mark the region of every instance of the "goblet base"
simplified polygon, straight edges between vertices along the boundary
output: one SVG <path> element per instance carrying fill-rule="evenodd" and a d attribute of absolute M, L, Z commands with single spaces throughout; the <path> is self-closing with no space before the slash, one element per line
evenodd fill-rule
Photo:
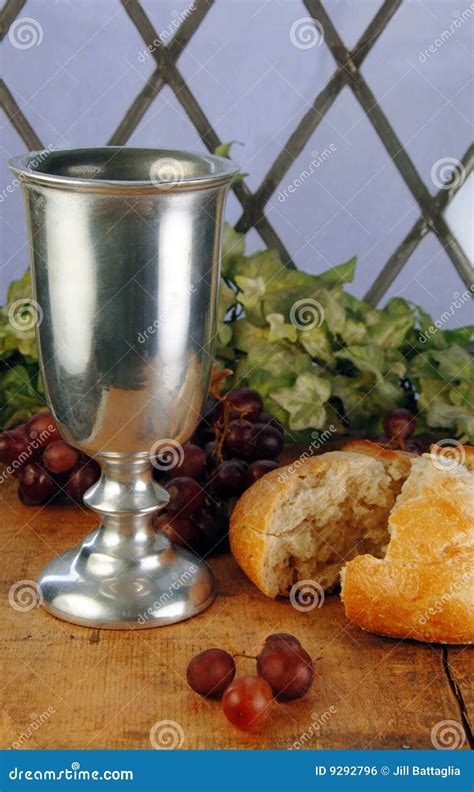
<path fill-rule="evenodd" d="M 118 630 L 151 628 L 176 623 L 190 618 L 205 610 L 215 598 L 214 576 L 205 562 L 183 549 L 165 545 L 161 536 L 149 543 L 144 554 L 129 560 L 93 551 L 97 535 L 96 531 L 85 539 L 81 546 L 70 550 L 50 562 L 42 572 L 38 580 L 46 610 L 60 619 L 83 626 Z"/>

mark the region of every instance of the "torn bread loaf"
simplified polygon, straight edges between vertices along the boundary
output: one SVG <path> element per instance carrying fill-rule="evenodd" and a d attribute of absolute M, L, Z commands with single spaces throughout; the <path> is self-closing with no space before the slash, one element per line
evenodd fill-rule
<path fill-rule="evenodd" d="M 256 482 L 239 500 L 233 510 L 230 527 L 230 542 L 233 555 L 243 570 L 266 596 L 288 595 L 295 582 L 310 579 L 327 591 L 339 584 L 339 574 L 343 563 L 364 552 L 380 558 L 384 553 L 389 539 L 388 516 L 410 470 L 411 456 L 384 449 L 368 441 L 359 441 L 347 450 L 331 452 L 299 461 L 271 472 Z"/>
<path fill-rule="evenodd" d="M 474 475 L 467 469 L 473 464 L 474 448 L 459 446 L 453 454 L 434 445 L 429 453 L 413 461 L 411 471 L 389 517 L 390 541 L 383 561 L 371 555 L 359 555 L 347 564 L 342 572 L 342 597 L 347 617 L 362 628 L 388 636 L 443 643 L 462 644 L 474 642 Z"/>

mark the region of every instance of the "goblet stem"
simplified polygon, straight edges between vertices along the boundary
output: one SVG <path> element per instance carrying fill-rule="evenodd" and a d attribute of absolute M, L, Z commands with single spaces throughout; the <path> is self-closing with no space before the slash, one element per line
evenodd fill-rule
<path fill-rule="evenodd" d="M 214 598 L 214 580 L 211 572 L 205 563 L 184 549 L 173 547 L 165 536 L 153 529 L 153 514 L 168 503 L 168 494 L 153 478 L 149 457 L 144 455 L 99 455 L 102 471 L 100 479 L 85 495 L 84 502 L 102 516 L 98 528 L 86 537 L 82 545 L 53 560 L 39 578 L 46 608 L 56 616 L 82 625 L 117 629 L 154 627 L 186 619 L 205 609 Z"/>
<path fill-rule="evenodd" d="M 152 525 L 153 514 L 168 504 L 169 496 L 166 490 L 154 481 L 149 456 L 114 456 L 102 454 L 98 456 L 102 472 L 100 479 L 84 494 L 84 503 L 102 515 L 102 523 L 105 529 L 123 537 L 132 537 L 137 544 L 137 551 L 145 542 L 155 539 L 155 532 Z"/>

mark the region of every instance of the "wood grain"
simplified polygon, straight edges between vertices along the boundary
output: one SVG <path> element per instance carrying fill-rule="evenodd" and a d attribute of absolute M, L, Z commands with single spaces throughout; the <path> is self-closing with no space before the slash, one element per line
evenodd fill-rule
<path fill-rule="evenodd" d="M 218 580 L 219 598 L 207 612 L 188 622 L 164 628 L 141 631 L 97 631 L 60 622 L 39 608 L 21 612 L 8 605 L 8 594 L 15 581 L 34 579 L 51 556 L 76 543 L 95 522 L 95 514 L 70 505 L 28 509 L 17 500 L 14 483 L 3 484 L 0 495 L 3 551 L 1 555 L 3 692 L 2 747 L 55 749 L 118 748 L 150 749 L 150 729 L 161 720 L 175 721 L 183 733 L 182 749 L 211 748 L 431 748 L 431 730 L 440 720 L 460 720 L 460 699 L 455 695 L 438 648 L 411 642 L 399 642 L 367 634 L 346 622 L 338 596 L 328 597 L 322 606 L 305 613 L 295 611 L 287 601 L 266 599 L 245 577 L 230 556 L 221 556 L 210 561 Z M 275 705 L 268 726 L 259 734 L 245 734 L 234 729 L 223 716 L 219 702 L 205 701 L 188 689 L 184 675 L 188 661 L 197 652 L 213 645 L 254 656 L 266 635 L 277 631 L 295 632 L 315 660 L 316 684 L 302 701 Z M 468 650 L 450 650 L 451 673 L 464 697 L 465 718 L 472 718 L 474 703 L 468 688 Z M 255 661 L 237 657 L 239 674 L 254 673 Z"/>

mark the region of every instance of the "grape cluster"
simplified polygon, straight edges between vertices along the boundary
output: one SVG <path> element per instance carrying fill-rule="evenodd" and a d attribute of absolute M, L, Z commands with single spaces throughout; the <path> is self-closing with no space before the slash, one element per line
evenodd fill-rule
<path fill-rule="evenodd" d="M 32 417 L 28 422 L 0 434 L 0 462 L 4 467 L 4 475 L 9 473 L 19 479 L 19 497 L 25 505 L 41 505 L 47 503 L 60 494 L 64 494 L 77 503 L 82 503 L 83 494 L 99 479 L 100 469 L 98 464 L 69 445 L 62 440 L 52 416 L 47 412 L 40 412 Z"/>
<path fill-rule="evenodd" d="M 311 658 L 296 637 L 285 633 L 276 633 L 267 637 L 263 647 L 256 659 L 257 663 L 257 675 L 240 677 L 235 680 L 236 668 L 234 659 L 226 650 L 215 648 L 206 650 L 195 656 L 190 662 L 187 669 L 187 681 L 192 689 L 206 698 L 222 698 L 223 713 L 231 723 L 242 730 L 254 730 L 260 728 L 268 717 L 274 698 L 284 701 L 293 700 L 304 696 L 311 686 L 314 678 L 314 670 Z"/>
<path fill-rule="evenodd" d="M 215 549 L 223 550 L 227 548 L 228 516 L 235 499 L 261 476 L 278 467 L 277 459 L 283 448 L 283 428 L 276 418 L 264 412 L 261 396 L 253 388 L 234 389 L 221 398 L 209 395 L 204 411 L 204 415 L 191 441 L 181 447 L 178 462 L 169 469 L 164 450 L 162 460 L 158 451 L 153 475 L 168 491 L 170 498 L 167 509 L 155 518 L 155 527 L 162 532 L 175 544 L 190 549 L 199 555 L 206 555 Z"/>

